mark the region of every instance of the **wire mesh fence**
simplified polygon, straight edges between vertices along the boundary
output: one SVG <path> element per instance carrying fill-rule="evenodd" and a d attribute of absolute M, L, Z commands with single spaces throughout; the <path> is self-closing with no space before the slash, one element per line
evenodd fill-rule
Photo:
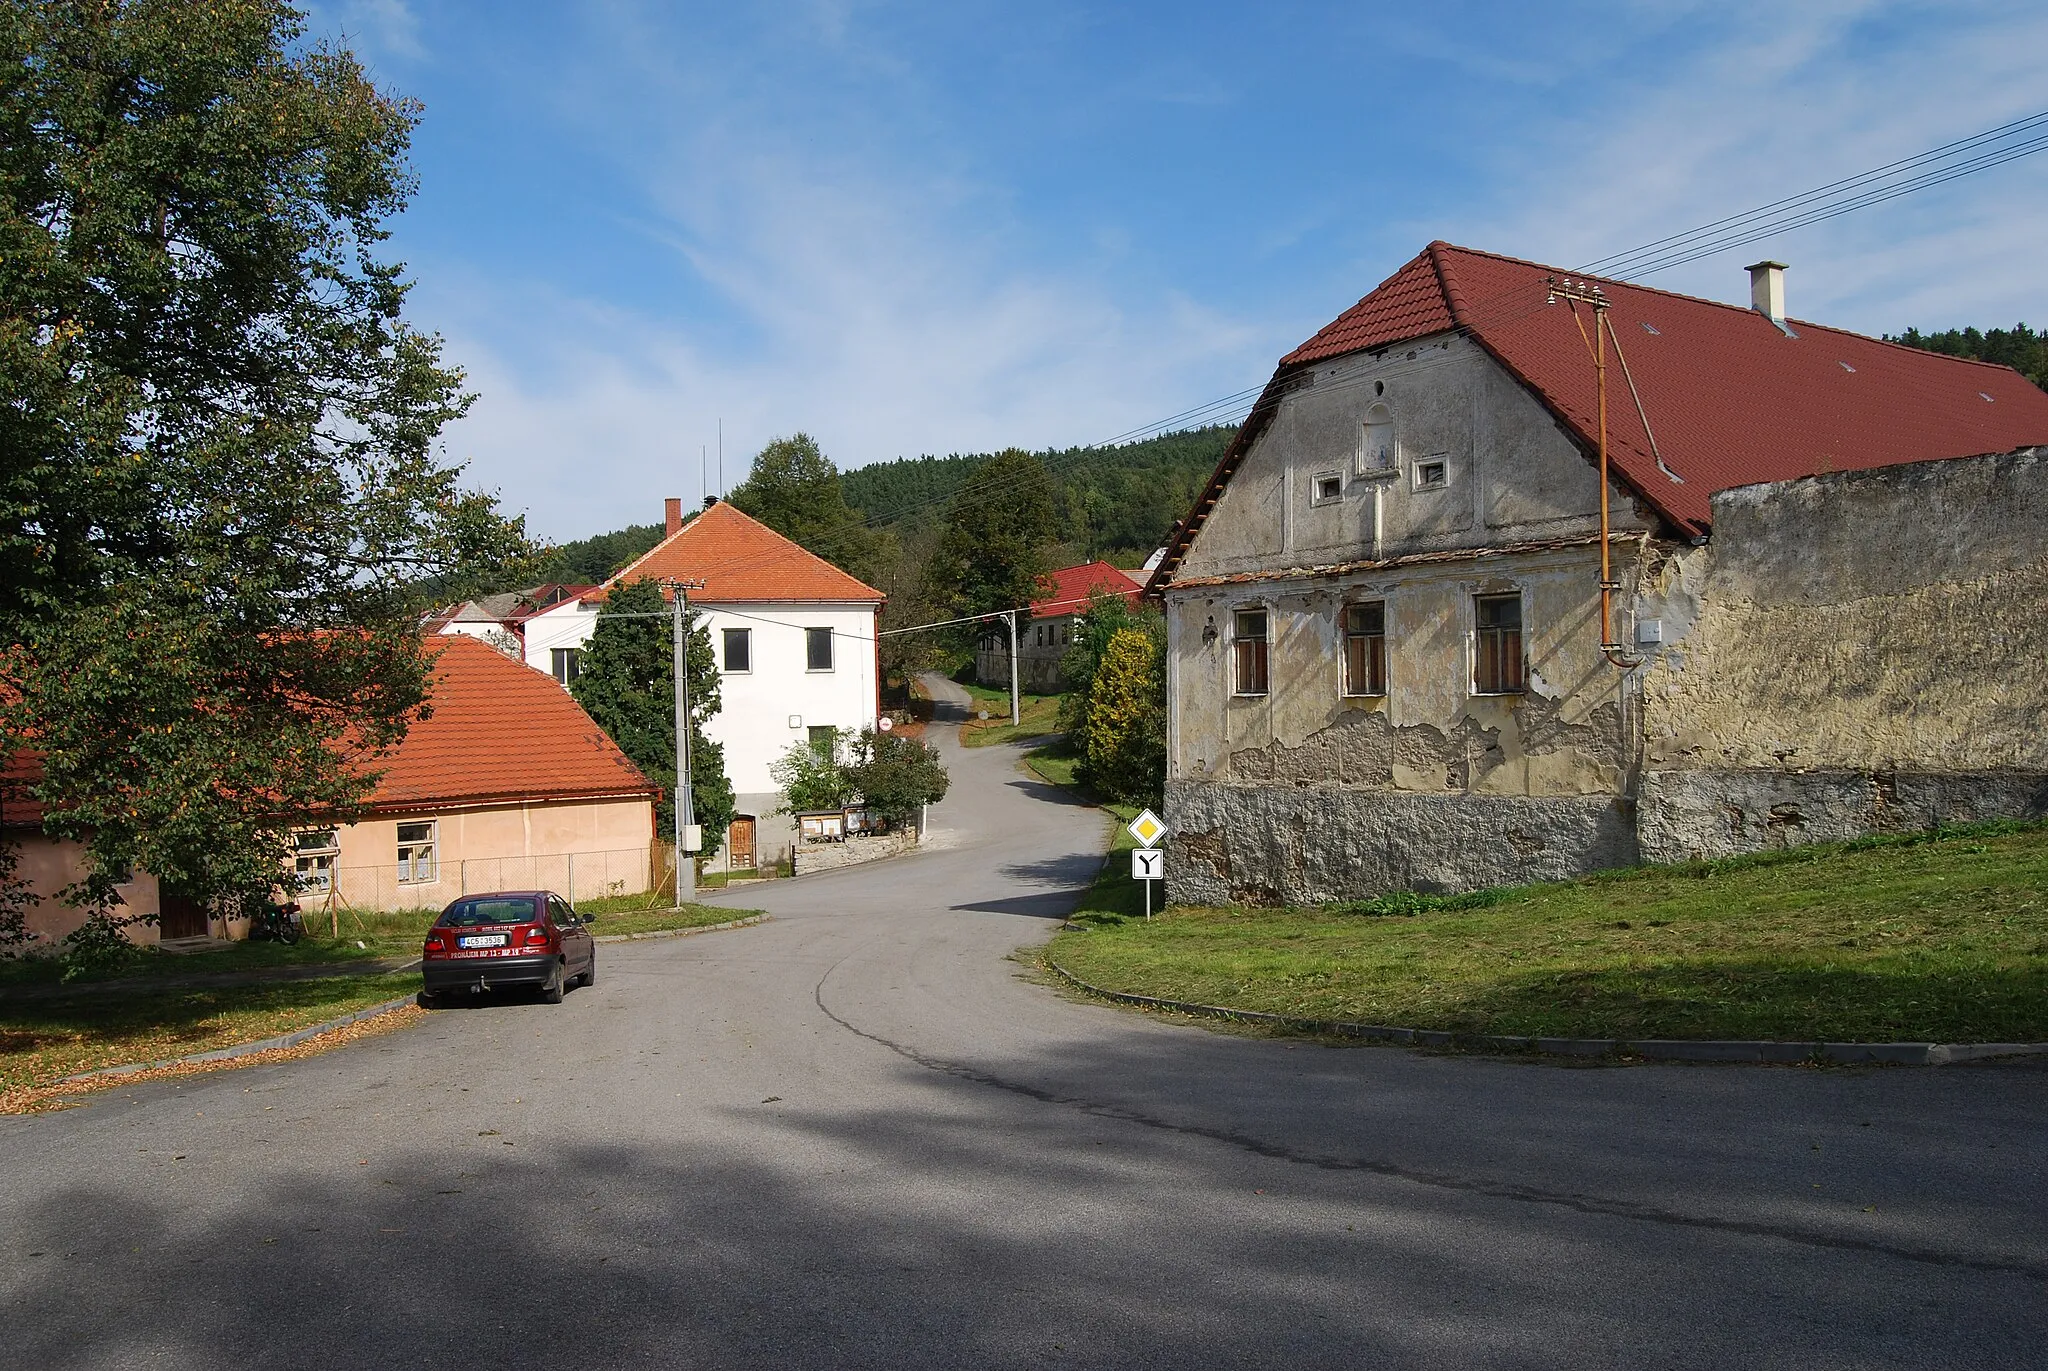
<path fill-rule="evenodd" d="M 429 864 L 343 867 L 329 870 L 325 886 L 306 890 L 297 897 L 309 915 L 329 909 L 392 910 L 439 906 L 466 894 L 498 890 L 547 889 L 573 901 L 636 894 L 650 890 L 655 882 L 654 855 L 648 847 L 609 851 L 475 858 Z"/>

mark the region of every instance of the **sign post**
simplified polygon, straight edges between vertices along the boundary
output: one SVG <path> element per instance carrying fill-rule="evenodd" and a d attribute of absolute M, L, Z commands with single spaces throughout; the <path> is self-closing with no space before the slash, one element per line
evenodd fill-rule
<path fill-rule="evenodd" d="M 1132 878 L 1143 883 L 1145 918 L 1150 921 L 1152 917 L 1151 884 L 1162 880 L 1164 873 L 1164 854 L 1157 845 L 1169 831 L 1169 826 L 1147 807 L 1126 827 L 1140 846 L 1132 851 Z"/>

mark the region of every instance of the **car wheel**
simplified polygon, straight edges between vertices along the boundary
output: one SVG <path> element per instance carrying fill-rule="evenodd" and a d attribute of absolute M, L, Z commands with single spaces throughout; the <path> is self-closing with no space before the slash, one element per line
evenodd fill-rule
<path fill-rule="evenodd" d="M 432 1010 L 443 1006 L 443 999 L 435 993 L 423 989 L 418 994 L 416 1000 L 417 1006 L 423 1009 Z"/>
<path fill-rule="evenodd" d="M 559 1004 L 563 1002 L 566 992 L 564 970 L 561 964 L 557 963 L 549 979 L 543 987 L 541 993 L 542 1001 L 549 1004 Z"/>
<path fill-rule="evenodd" d="M 580 984 L 584 987 L 591 987 L 595 985 L 596 965 L 594 950 L 586 970 L 581 979 Z"/>

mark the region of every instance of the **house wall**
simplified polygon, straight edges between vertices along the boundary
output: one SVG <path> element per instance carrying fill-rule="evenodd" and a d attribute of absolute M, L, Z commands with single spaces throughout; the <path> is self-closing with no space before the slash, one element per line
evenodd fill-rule
<path fill-rule="evenodd" d="M 1294 385 L 1241 464 L 1168 588 L 1170 899 L 1185 902 L 1330 900 L 1396 888 L 1453 889 L 1570 874 L 1634 861 L 1632 730 L 1639 722 L 1623 677 L 1598 651 L 1598 474 L 1538 403 L 1474 344 L 1445 337 L 1383 356 L 1340 359 Z M 1519 697 L 1473 693 L 1474 595 L 1520 594 L 1530 683 Z M 1385 602 L 1389 687 L 1384 698 L 1343 696 L 1340 611 L 1357 598 Z M 1233 697 L 1230 654 L 1234 610 L 1267 609 L 1271 689 L 1263 697 Z M 1648 569 L 1650 522 L 1618 487 L 1612 491 L 1619 575 L 1630 578 Z M 1394 426 L 1393 463 L 1382 470 L 1363 449 L 1372 406 L 1384 404 Z M 1418 465 L 1445 462 L 1444 488 L 1418 489 Z M 1323 500 L 1316 481 L 1336 475 L 1340 496 Z"/>
<path fill-rule="evenodd" d="M 61 900 L 59 892 L 83 879 L 88 869 L 83 844 L 71 839 L 53 838 L 34 828 L 11 828 L 6 832 L 7 841 L 14 845 L 18 863 L 14 878 L 37 898 L 25 909 L 26 926 L 34 941 L 29 950 L 59 942 L 84 923 L 86 912 Z M 116 917 L 154 916 L 159 910 L 159 892 L 155 876 L 141 872 L 115 889 L 122 903 Z M 137 922 L 126 926 L 127 937 L 138 944 L 154 945 L 160 937 L 156 924 Z"/>
<path fill-rule="evenodd" d="M 1058 694 L 1066 688 L 1061 666 L 1071 645 L 1078 618 L 1057 617 L 1019 623 L 1019 685 L 1023 691 L 1036 694 Z M 985 636 L 977 642 L 976 679 L 981 685 L 1007 690 L 1011 679 L 1007 629 Z"/>
<path fill-rule="evenodd" d="M 2048 575 L 2048 456 L 2031 451 L 1832 474 L 1717 493 L 1712 543 L 1659 567 L 1644 612 L 1662 620 L 1666 642 L 1646 667 L 1642 845 L 1648 859 L 1673 860 L 1962 820 L 2048 812 Z"/>
<path fill-rule="evenodd" d="M 336 891 L 342 904 L 367 910 L 439 906 L 465 893 L 490 889 L 551 888 L 574 899 L 642 892 L 650 887 L 653 802 L 643 798 L 523 803 L 378 815 L 339 830 Z M 427 820 L 436 822 L 437 861 L 432 881 L 400 881 L 397 826 Z M 301 897 L 310 915 L 326 903 L 319 895 Z"/>

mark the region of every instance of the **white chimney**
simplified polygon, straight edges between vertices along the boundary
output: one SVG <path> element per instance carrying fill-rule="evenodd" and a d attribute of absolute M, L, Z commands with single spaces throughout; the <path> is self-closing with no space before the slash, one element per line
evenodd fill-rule
<path fill-rule="evenodd" d="M 1752 308 L 1763 314 L 1782 330 L 1785 326 L 1784 274 L 1788 264 L 1765 259 L 1746 268 L 1751 276 Z"/>

